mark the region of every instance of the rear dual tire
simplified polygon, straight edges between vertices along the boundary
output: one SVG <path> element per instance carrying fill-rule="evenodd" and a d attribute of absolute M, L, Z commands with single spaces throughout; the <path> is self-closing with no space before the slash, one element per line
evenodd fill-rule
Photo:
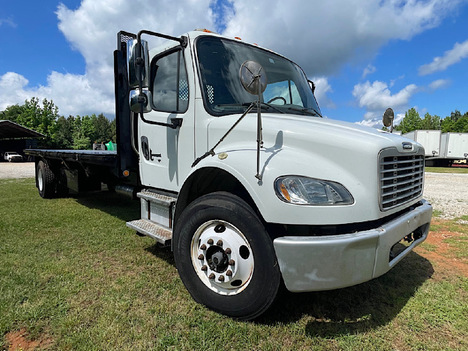
<path fill-rule="evenodd" d="M 48 164 L 41 160 L 37 163 L 36 174 L 36 183 L 39 193 L 42 198 L 51 198 L 55 197 L 56 191 L 56 178 L 53 172 L 50 168 Z"/>

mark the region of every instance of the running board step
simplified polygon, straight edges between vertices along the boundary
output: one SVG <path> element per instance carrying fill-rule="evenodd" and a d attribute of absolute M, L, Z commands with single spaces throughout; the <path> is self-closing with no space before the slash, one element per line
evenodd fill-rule
<path fill-rule="evenodd" d="M 168 196 L 156 193 L 151 191 L 145 190 L 142 191 L 137 193 L 137 197 L 155 203 L 168 207 L 170 207 L 173 202 L 177 201 L 175 197 Z"/>
<path fill-rule="evenodd" d="M 127 227 L 133 229 L 139 233 L 143 234 L 152 238 L 163 245 L 167 246 L 172 237 L 172 231 L 159 225 L 156 223 L 147 219 L 140 219 L 134 220 L 126 223 Z"/>

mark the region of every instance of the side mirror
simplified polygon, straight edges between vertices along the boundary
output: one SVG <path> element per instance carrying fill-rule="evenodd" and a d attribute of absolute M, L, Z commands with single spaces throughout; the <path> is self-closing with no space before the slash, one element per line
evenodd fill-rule
<path fill-rule="evenodd" d="M 130 91 L 129 98 L 129 102 L 131 111 L 137 113 L 142 113 L 142 105 L 143 107 L 143 112 L 146 113 L 152 111 L 152 95 L 150 91 L 144 88 L 141 93 L 138 88 Z"/>
<path fill-rule="evenodd" d="M 139 88 L 141 83 L 143 88 L 149 87 L 149 56 L 148 43 L 149 42 L 142 40 L 140 45 L 137 40 L 133 39 L 128 41 L 127 46 L 127 69 L 129 77 L 129 87 L 132 89 Z"/>
<path fill-rule="evenodd" d="M 390 127 L 390 132 L 394 131 L 393 130 L 394 112 L 391 108 L 387 108 L 387 109 L 384 114 L 382 120 L 385 127 Z"/>

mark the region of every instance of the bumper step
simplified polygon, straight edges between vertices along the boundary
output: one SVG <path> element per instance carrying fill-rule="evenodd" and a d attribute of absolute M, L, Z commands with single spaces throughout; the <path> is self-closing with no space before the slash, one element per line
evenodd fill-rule
<path fill-rule="evenodd" d="M 139 220 L 134 220 L 126 223 L 127 227 L 133 229 L 139 233 L 143 234 L 152 238 L 163 245 L 168 245 L 172 237 L 172 231 L 169 229 L 163 227 L 154 222 L 147 219 L 137 219 Z"/>

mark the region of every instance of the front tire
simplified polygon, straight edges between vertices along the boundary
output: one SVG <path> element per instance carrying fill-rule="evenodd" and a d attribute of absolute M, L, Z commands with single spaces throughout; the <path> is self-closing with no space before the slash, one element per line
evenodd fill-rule
<path fill-rule="evenodd" d="M 188 205 L 178 220 L 174 235 L 174 254 L 177 268 L 184 284 L 194 300 L 217 312 L 236 318 L 246 320 L 256 318 L 267 310 L 274 300 L 280 284 L 280 273 L 272 242 L 263 224 L 249 205 L 237 196 L 224 192 L 215 192 L 201 197 Z"/>

